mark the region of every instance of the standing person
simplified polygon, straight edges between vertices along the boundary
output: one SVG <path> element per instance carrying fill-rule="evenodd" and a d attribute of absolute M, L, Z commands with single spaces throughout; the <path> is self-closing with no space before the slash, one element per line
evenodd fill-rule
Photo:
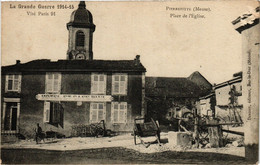
<path fill-rule="evenodd" d="M 37 124 L 36 135 L 35 139 L 37 144 L 38 144 L 38 138 L 41 142 L 42 139 L 44 142 L 44 132 L 43 134 L 42 129 L 39 124 L 38 122 Z"/>
<path fill-rule="evenodd" d="M 37 124 L 37 132 L 38 136 L 40 136 L 42 132 L 42 128 L 40 126 L 38 122 Z"/>

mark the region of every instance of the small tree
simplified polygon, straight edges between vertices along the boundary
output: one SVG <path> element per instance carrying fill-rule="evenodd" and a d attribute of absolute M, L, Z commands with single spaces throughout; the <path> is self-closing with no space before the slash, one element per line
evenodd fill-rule
<path fill-rule="evenodd" d="M 230 97 L 229 98 L 229 102 L 228 106 L 230 115 L 231 121 L 234 120 L 236 122 L 242 122 L 241 117 L 236 108 L 238 105 L 237 99 L 238 99 L 239 94 L 236 90 L 236 87 L 233 85 L 230 89 L 229 93 Z"/>
<path fill-rule="evenodd" d="M 167 123 L 166 116 L 167 112 L 168 114 L 168 109 L 172 107 L 172 101 L 169 99 L 168 99 L 157 97 L 158 98 L 153 98 L 153 99 L 147 102 L 147 117 L 148 119 L 152 118 L 159 121 L 159 123 L 165 124 Z"/>

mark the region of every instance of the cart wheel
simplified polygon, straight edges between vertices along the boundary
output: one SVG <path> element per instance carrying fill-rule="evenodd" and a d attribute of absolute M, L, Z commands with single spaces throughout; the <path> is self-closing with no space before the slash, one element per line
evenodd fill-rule
<path fill-rule="evenodd" d="M 136 146 L 136 135 L 134 131 L 134 143 Z"/>
<path fill-rule="evenodd" d="M 158 131 L 157 134 L 158 140 L 161 141 L 160 136 L 160 131 Z"/>

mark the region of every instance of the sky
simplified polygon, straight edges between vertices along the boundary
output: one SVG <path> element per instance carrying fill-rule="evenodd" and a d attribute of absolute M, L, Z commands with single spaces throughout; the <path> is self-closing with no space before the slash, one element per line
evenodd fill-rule
<path fill-rule="evenodd" d="M 87 9 L 92 13 L 94 23 L 96 27 L 94 34 L 93 49 L 94 59 L 115 60 L 133 60 L 137 54 L 141 56 L 141 62 L 147 69 L 146 76 L 171 77 L 187 77 L 195 71 L 199 71 L 210 83 L 219 83 L 231 79 L 233 74 L 242 70 L 242 44 L 241 35 L 234 28 L 231 22 L 244 13 L 259 4 L 255 1 L 183 1 L 177 2 L 86 2 Z M 69 22 L 71 13 L 77 8 L 78 2 L 3 2 L 2 4 L 1 59 L 2 66 L 15 64 L 16 60 L 21 60 L 22 63 L 38 59 L 50 59 L 54 61 L 61 59 L 66 59 L 66 54 L 68 47 L 68 31 L 65 24 Z M 24 5 L 35 5 L 37 9 L 24 9 L 18 8 L 19 4 Z M 54 5 L 56 9 L 39 9 L 37 5 Z M 57 9 L 58 4 L 74 6 L 74 9 Z M 190 8 L 192 11 L 180 11 L 166 10 L 170 8 Z M 191 17 L 192 14 L 202 16 L 203 14 L 205 18 L 182 18 L 184 14 Z M 204 8 L 208 11 L 193 11 L 194 7 Z M 48 12 L 49 16 L 39 16 L 37 12 Z M 36 16 L 30 16 L 27 12 L 36 12 Z M 51 12 L 55 12 L 55 16 L 51 16 Z M 17 7 L 10 9 L 10 5 Z"/>

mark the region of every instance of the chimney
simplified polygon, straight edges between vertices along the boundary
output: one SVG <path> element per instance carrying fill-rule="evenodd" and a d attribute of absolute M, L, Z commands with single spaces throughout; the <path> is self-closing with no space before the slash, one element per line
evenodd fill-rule
<path fill-rule="evenodd" d="M 135 63 L 135 65 L 139 65 L 140 63 L 140 55 L 136 55 L 136 58 L 134 59 Z"/>
<path fill-rule="evenodd" d="M 19 65 L 20 64 L 20 60 L 16 60 L 16 65 Z"/>

